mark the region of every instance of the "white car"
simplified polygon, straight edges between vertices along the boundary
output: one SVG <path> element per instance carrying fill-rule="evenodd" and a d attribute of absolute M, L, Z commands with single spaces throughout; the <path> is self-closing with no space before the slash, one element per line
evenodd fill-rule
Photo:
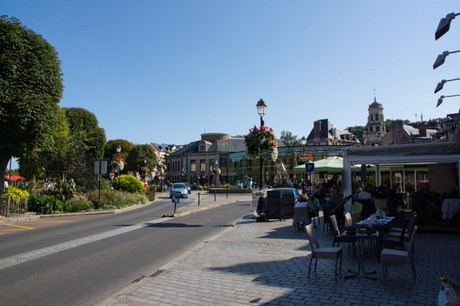
<path fill-rule="evenodd" d="M 173 183 L 173 184 L 170 190 L 170 198 L 177 197 L 188 198 L 188 189 L 186 184 L 184 183 Z"/>

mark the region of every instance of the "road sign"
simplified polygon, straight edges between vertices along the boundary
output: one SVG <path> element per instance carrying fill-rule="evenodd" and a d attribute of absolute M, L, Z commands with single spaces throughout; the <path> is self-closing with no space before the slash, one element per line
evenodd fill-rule
<path fill-rule="evenodd" d="M 314 172 L 314 163 L 307 163 L 306 162 L 305 167 L 306 172 Z"/>

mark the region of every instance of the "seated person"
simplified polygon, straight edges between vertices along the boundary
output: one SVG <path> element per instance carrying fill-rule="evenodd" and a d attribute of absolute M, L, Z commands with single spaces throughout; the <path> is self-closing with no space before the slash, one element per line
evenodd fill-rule
<path fill-rule="evenodd" d="M 298 202 L 296 204 L 295 202 L 295 207 L 307 207 L 308 205 L 307 198 L 303 195 L 302 194 Z"/>

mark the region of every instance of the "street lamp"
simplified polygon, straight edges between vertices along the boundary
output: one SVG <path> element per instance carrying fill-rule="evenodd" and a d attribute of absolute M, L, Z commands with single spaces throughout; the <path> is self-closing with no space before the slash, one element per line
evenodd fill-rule
<path fill-rule="evenodd" d="M 460 52 L 460 50 L 455 50 L 457 51 L 445 51 L 437 56 L 437 57 L 433 65 L 433 69 L 435 69 L 444 64 L 446 57 L 450 54 L 456 53 Z"/>
<path fill-rule="evenodd" d="M 434 93 L 436 93 L 443 89 L 444 84 L 447 82 L 460 80 L 460 78 L 454 78 L 456 79 L 452 79 L 446 80 L 444 79 L 439 82 L 436 87 L 434 91 Z"/>
<path fill-rule="evenodd" d="M 259 114 L 260 118 L 260 125 L 263 126 L 264 126 L 264 122 L 263 117 L 265 115 L 267 106 L 263 100 L 264 99 L 260 99 L 257 103 L 256 105 L 258 114 Z"/>
<path fill-rule="evenodd" d="M 455 94 L 457 95 L 449 95 L 443 96 L 445 95 L 440 96 L 440 98 L 438 99 L 436 107 L 437 107 L 442 104 L 444 98 L 456 97 L 460 96 L 460 94 Z"/>
<path fill-rule="evenodd" d="M 119 153 L 120 153 L 122 149 L 120 145 L 119 144 L 116 148 L 117 155 L 116 153 L 117 164 L 119 161 Z M 117 177 L 119 174 L 119 170 L 118 172 L 119 166 L 117 166 Z"/>
<path fill-rule="evenodd" d="M 263 100 L 264 99 L 260 99 L 257 103 L 256 105 L 257 111 L 260 117 L 260 125 L 261 127 L 265 125 L 264 123 L 263 116 L 265 115 L 267 106 Z M 263 159 L 261 155 L 259 155 L 260 163 L 260 171 L 259 176 L 260 174 L 260 180 L 259 189 L 262 190 L 264 186 L 263 171 Z"/>
<path fill-rule="evenodd" d="M 441 18 L 435 33 L 435 40 L 439 39 L 441 37 L 446 33 L 448 32 L 450 28 L 450 24 L 452 20 L 453 19 L 457 16 L 460 15 L 460 13 L 452 13 L 454 12 L 447 14 L 445 18 Z"/>
<path fill-rule="evenodd" d="M 304 135 L 301 139 L 302 149 L 302 161 L 305 156 L 305 148 L 307 141 L 307 140 Z M 303 176 L 304 182 L 306 182 L 306 173 L 305 171 Z"/>

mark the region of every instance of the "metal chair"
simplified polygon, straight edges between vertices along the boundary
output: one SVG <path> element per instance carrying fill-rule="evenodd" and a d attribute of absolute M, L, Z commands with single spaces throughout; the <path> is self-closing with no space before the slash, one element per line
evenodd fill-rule
<path fill-rule="evenodd" d="M 315 272 L 317 267 L 317 261 L 319 258 L 326 259 L 331 259 L 335 260 L 335 278 L 337 278 L 337 274 L 338 266 L 339 264 L 339 274 L 341 274 L 342 264 L 342 247 L 320 247 L 319 242 L 317 238 L 314 233 L 314 229 L 313 224 L 309 224 L 304 227 L 308 238 L 312 253 L 311 254 L 308 273 L 308 276 L 310 276 L 313 259 L 315 259 Z"/>

